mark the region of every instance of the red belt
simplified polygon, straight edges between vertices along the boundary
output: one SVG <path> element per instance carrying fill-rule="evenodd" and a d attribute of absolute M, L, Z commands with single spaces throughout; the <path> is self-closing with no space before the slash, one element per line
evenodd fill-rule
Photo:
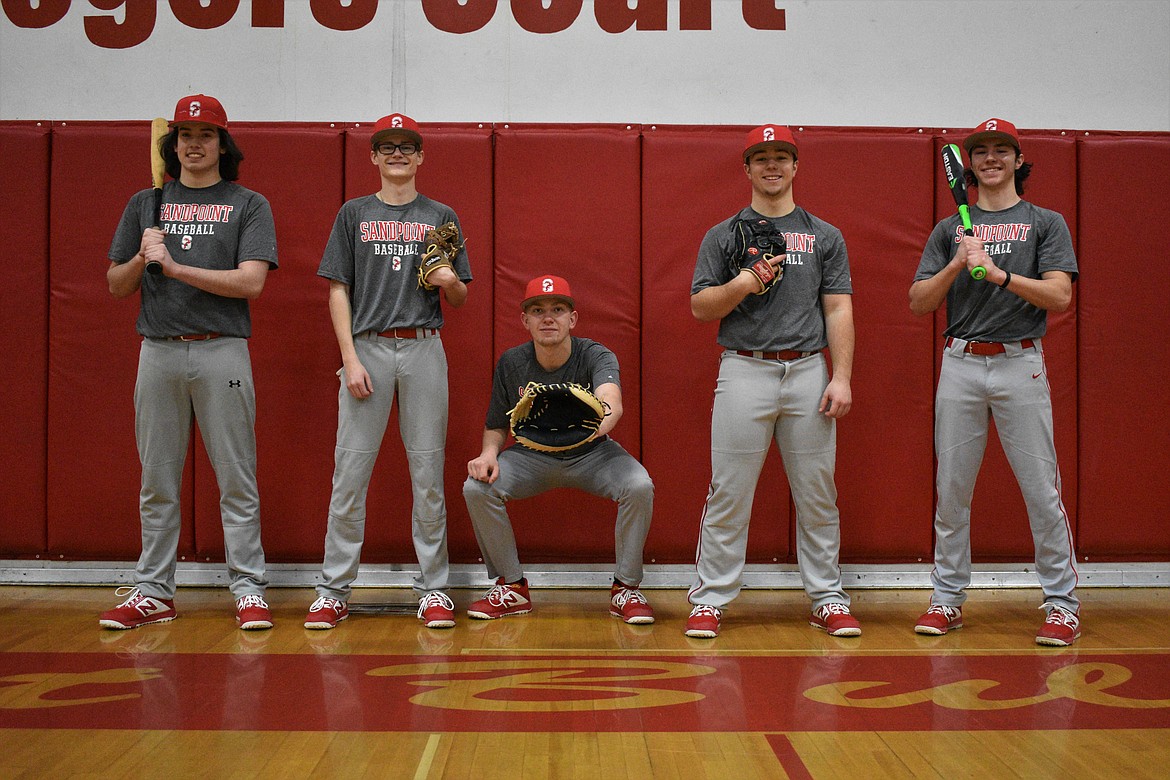
<path fill-rule="evenodd" d="M 768 360 L 789 361 L 804 358 L 817 353 L 814 351 L 783 350 L 774 352 L 754 351 L 736 350 L 736 354 L 742 356 Z"/>
<path fill-rule="evenodd" d="M 184 342 L 201 341 L 205 341 L 219 338 L 222 334 L 215 332 L 209 332 L 211 333 L 185 335 L 181 335 L 166 337 L 167 340 Z"/>
<path fill-rule="evenodd" d="M 991 356 L 1005 353 L 1007 350 L 1007 344 L 998 342 L 982 342 L 968 341 L 963 350 L 965 353 L 983 356 Z M 1021 349 L 1029 349 L 1034 348 L 1035 344 L 1032 339 L 1024 339 L 1018 343 Z M 949 336 L 946 342 L 946 347 L 951 347 L 955 340 Z"/>
<path fill-rule="evenodd" d="M 419 333 L 421 330 L 421 338 L 427 338 L 439 335 L 439 330 L 435 328 L 396 328 L 377 333 L 378 336 L 383 338 L 406 339 L 414 339 L 420 337 Z"/>

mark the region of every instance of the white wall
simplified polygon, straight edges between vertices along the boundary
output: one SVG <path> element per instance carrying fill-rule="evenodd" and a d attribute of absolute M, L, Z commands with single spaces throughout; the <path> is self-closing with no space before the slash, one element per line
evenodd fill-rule
<path fill-rule="evenodd" d="M 1170 131 L 1170 4 L 1163 0 L 1031 1 L 968 0 L 774 0 L 784 12 L 785 30 L 754 30 L 745 20 L 745 5 L 759 11 L 761 0 L 641 0 L 642 12 L 664 2 L 667 29 L 605 32 L 595 19 L 598 7 L 616 0 L 586 0 L 576 19 L 562 32 L 532 33 L 519 23 L 573 9 L 581 0 L 380 0 L 370 21 L 353 30 L 331 29 L 316 18 L 309 0 L 244 0 L 223 26 L 200 30 L 176 20 L 176 9 L 163 0 L 143 42 L 124 48 L 106 48 L 86 30 L 87 21 L 140 21 L 143 6 L 98 11 L 88 0 L 5 0 L 0 15 L 0 119 L 136 119 L 169 113 L 181 95 L 202 91 L 220 97 L 234 121 L 366 121 L 398 109 L 422 121 L 602 122 L 748 124 L 770 120 L 805 125 L 968 127 L 994 114 L 1027 128 Z M 423 11 L 428 9 L 496 9 L 482 29 L 462 34 L 444 32 Z M 326 21 L 353 19 L 367 0 L 311 0 Z M 177 0 L 179 13 L 218 12 L 234 8 L 239 0 Z M 710 8 L 710 29 L 680 29 L 683 10 Z M 34 18 L 44 22 L 67 6 L 60 20 L 38 29 L 16 25 Z"/>

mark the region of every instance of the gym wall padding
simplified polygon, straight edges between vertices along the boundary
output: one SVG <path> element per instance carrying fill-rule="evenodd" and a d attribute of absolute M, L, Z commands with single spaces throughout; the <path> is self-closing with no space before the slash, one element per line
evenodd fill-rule
<path fill-rule="evenodd" d="M 492 366 L 503 351 L 532 338 L 521 322 L 520 304 L 528 281 L 544 273 L 562 276 L 569 280 L 580 317 L 573 334 L 597 340 L 615 352 L 620 366 L 624 411 L 613 437 L 636 458 L 641 456 L 642 357 L 639 340 L 643 320 L 641 305 L 640 135 L 638 126 L 521 125 L 495 128 L 494 240 L 495 250 L 494 329 Z M 614 560 L 614 503 L 568 490 L 558 490 L 509 505 L 522 563 L 541 561 L 585 562 Z M 480 393 L 490 393 L 490 372 L 480 383 Z M 476 420 L 482 432 L 483 415 Z"/>
<path fill-rule="evenodd" d="M 1126 134 L 1091 133 L 1079 142 L 1077 187 L 1081 253 L 1084 260 L 1078 300 L 1079 338 L 1078 365 L 1080 464 L 1080 555 L 1089 559 L 1165 560 L 1170 546 L 1170 499 L 1165 480 L 1170 462 L 1170 326 L 1170 269 L 1165 250 L 1164 185 L 1170 175 L 1170 148 L 1164 135 L 1155 140 Z"/>
<path fill-rule="evenodd" d="M 0 549 L 11 555 L 40 555 L 46 551 L 46 460 L 47 406 L 44 392 L 48 358 L 49 198 L 49 169 L 50 139 L 48 123 L 0 123 L 0 247 L 6 269 L 5 283 L 0 286 L 0 406 L 0 468 L 5 476 L 0 485 Z"/>
<path fill-rule="evenodd" d="M 458 211 L 475 275 L 465 307 L 444 310 L 451 399 L 445 480 L 452 562 L 473 564 L 480 558 L 461 495 L 467 462 L 479 452 L 493 366 L 501 351 L 529 339 L 517 309 L 527 280 L 544 272 L 571 280 L 581 312 L 575 334 L 595 338 L 614 349 L 621 363 L 625 411 L 614 437 L 645 464 L 656 484 L 655 516 L 646 551 L 646 563 L 691 563 L 710 472 L 709 426 L 718 355 L 716 323 L 698 323 L 689 312 L 689 291 L 696 251 L 707 229 L 748 203 L 749 189 L 740 160 L 744 126 L 428 124 L 418 189 Z M 3 293 L 3 413 L 0 557 L 132 561 L 139 552 L 138 494 L 140 471 L 134 442 L 132 396 L 140 339 L 134 331 L 138 299 L 113 300 L 105 282 L 109 242 L 128 197 L 147 185 L 147 122 L 0 122 L 0 241 L 10 279 Z M 1071 310 L 1050 316 L 1045 348 L 1065 497 L 1081 560 L 1166 560 L 1170 553 L 1167 495 L 1158 476 L 1169 466 L 1167 307 L 1170 273 L 1159 259 L 1158 182 L 1170 172 L 1170 133 L 1092 133 L 1037 130 L 1023 132 L 1025 157 L 1036 164 L 1025 197 L 1067 216 L 1082 267 Z M 794 127 L 800 147 L 797 203 L 843 230 L 851 259 L 857 339 L 852 412 L 837 425 L 843 562 L 929 562 L 933 508 L 933 393 L 939 367 L 944 313 L 913 317 L 906 294 L 932 224 L 954 210 L 939 169 L 938 147 L 957 138 L 955 129 Z M 232 129 L 246 155 L 240 182 L 266 195 L 274 207 L 281 264 L 252 308 L 263 535 L 269 561 L 310 564 L 321 561 L 335 440 L 338 352 L 329 321 L 326 282 L 315 274 L 334 217 L 343 200 L 375 191 L 379 181 L 369 159 L 368 125 L 238 122 Z M 560 489 L 511 506 L 523 563 L 611 564 L 613 557 L 613 504 Z M 976 561 L 1031 561 L 1032 553 L 1024 505 L 997 440 L 992 436 L 975 494 L 973 544 Z M 371 487 L 364 562 L 412 564 L 409 479 L 396 421 L 392 418 Z M 794 562 L 794 516 L 780 460 L 770 454 L 757 490 L 748 554 L 752 563 Z M 215 477 L 195 436 L 184 482 L 182 556 L 185 560 L 223 560 Z M 80 176 L 81 149 L 101 149 L 102 176 Z"/>

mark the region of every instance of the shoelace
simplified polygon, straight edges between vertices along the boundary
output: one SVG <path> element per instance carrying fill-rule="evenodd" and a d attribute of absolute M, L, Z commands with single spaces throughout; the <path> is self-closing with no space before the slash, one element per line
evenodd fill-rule
<path fill-rule="evenodd" d="M 122 586 L 116 589 L 115 594 L 116 598 L 126 597 L 124 601 L 119 607 L 128 605 L 143 597 L 136 587 L 132 586 Z"/>
<path fill-rule="evenodd" d="M 320 597 L 310 606 L 310 612 L 314 612 L 328 608 L 340 613 L 343 606 L 342 601 L 328 597 Z"/>
<path fill-rule="evenodd" d="M 615 606 L 622 608 L 629 602 L 648 604 L 648 602 L 639 590 L 630 588 L 620 588 L 612 599 Z"/>
<path fill-rule="evenodd" d="M 1079 619 L 1075 614 L 1064 608 L 1058 605 L 1046 602 L 1039 607 L 1043 609 L 1047 607 L 1051 608 L 1044 623 L 1050 624 L 1066 626 L 1073 629 L 1077 628 L 1079 624 Z"/>
<path fill-rule="evenodd" d="M 715 607 L 707 605 L 698 605 L 691 611 L 691 617 L 707 616 L 715 618 L 717 620 L 721 618 L 721 613 L 719 609 Z"/>
<path fill-rule="evenodd" d="M 454 605 L 451 599 L 441 592 L 430 592 L 421 600 L 417 615 L 420 619 L 424 617 L 425 610 L 433 606 L 440 606 L 453 611 Z"/>
<path fill-rule="evenodd" d="M 494 606 L 508 606 L 506 599 L 509 593 L 518 589 L 514 587 L 504 584 L 498 584 L 491 589 L 486 596 L 486 600 Z"/>
<path fill-rule="evenodd" d="M 249 594 L 241 598 L 237 603 L 237 610 L 242 610 L 247 608 L 256 607 L 267 609 L 268 606 L 263 598 L 256 594 Z"/>
<path fill-rule="evenodd" d="M 831 614 L 842 614 L 847 615 L 851 614 L 848 608 L 843 604 L 835 602 L 830 602 L 819 609 L 818 614 L 822 617 L 826 617 Z"/>
<path fill-rule="evenodd" d="M 927 610 L 927 614 L 940 614 L 949 621 L 958 615 L 959 611 L 958 609 L 943 605 L 933 605 Z"/>

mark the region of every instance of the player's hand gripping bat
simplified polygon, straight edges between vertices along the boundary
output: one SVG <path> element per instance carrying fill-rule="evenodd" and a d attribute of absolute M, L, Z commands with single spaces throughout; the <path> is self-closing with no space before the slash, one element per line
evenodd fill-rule
<path fill-rule="evenodd" d="M 165 172 L 165 165 L 158 142 L 168 133 L 167 119 L 159 117 L 152 120 L 151 128 L 150 157 L 153 192 L 153 205 L 154 227 L 161 227 L 161 215 L 162 197 Z M 146 263 L 146 270 L 153 274 L 162 274 L 162 264 L 156 261 Z"/>
<path fill-rule="evenodd" d="M 961 153 L 958 146 L 954 144 L 949 144 L 944 146 L 941 152 L 947 183 L 958 209 L 964 228 L 964 234 L 974 236 L 967 199 L 967 187 Z M 982 266 L 976 266 L 969 272 L 975 280 L 982 280 L 986 275 L 986 269 Z"/>

